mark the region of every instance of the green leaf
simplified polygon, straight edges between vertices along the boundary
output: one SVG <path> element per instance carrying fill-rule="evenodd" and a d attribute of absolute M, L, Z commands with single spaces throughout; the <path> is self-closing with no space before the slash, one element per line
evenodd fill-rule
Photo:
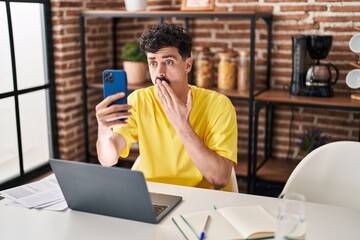
<path fill-rule="evenodd" d="M 146 53 L 141 50 L 140 47 L 139 43 L 137 41 L 133 41 L 125 44 L 122 49 L 122 60 L 125 61 L 138 62 L 142 62 L 147 63 L 147 58 Z"/>

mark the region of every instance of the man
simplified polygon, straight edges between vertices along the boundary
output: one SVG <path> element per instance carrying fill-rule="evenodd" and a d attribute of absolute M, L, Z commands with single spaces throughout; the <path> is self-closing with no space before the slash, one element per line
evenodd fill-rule
<path fill-rule="evenodd" d="M 128 105 L 109 105 L 114 101 L 125 96 L 121 93 L 110 96 L 96 106 L 96 115 L 98 123 L 98 132 L 97 149 L 98 157 L 102 165 L 111 166 L 117 163 L 119 156 L 124 157 L 128 155 L 132 143 L 138 142 L 141 160 L 137 169 L 143 172 L 147 180 L 166 183 L 207 188 L 221 189 L 228 185 L 233 165 L 237 163 L 237 124 L 235 108 L 227 97 L 216 92 L 188 85 L 188 74 L 191 70 L 193 63 L 191 56 L 192 39 L 182 28 L 176 25 L 165 23 L 151 28 L 142 34 L 140 45 L 147 55 L 151 79 L 154 86 L 134 91 L 128 98 Z"/>

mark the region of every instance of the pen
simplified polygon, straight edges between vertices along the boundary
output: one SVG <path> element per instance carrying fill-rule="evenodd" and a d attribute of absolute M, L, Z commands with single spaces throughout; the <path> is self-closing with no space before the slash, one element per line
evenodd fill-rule
<path fill-rule="evenodd" d="M 203 231 L 201 232 L 199 240 L 203 240 L 205 239 L 206 231 L 207 230 L 211 217 L 210 219 L 210 215 L 208 215 L 206 221 L 205 225 L 204 226 Z"/>
<path fill-rule="evenodd" d="M 195 230 L 187 220 L 181 215 L 180 216 L 187 226 L 189 227 L 196 237 L 198 236 Z"/>
<path fill-rule="evenodd" d="M 188 238 L 182 230 L 177 223 L 173 217 L 172 220 L 176 226 L 180 231 L 185 238 L 186 240 L 190 240 Z"/>

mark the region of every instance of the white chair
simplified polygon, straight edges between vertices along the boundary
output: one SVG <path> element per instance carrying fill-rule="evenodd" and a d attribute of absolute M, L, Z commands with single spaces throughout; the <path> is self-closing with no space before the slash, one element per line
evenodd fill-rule
<path fill-rule="evenodd" d="M 134 162 L 131 168 L 131 170 L 133 170 L 137 169 L 137 168 L 140 163 L 140 154 Z"/>
<path fill-rule="evenodd" d="M 226 187 L 225 188 L 224 190 L 238 193 L 239 192 L 238 187 L 237 179 L 234 167 L 232 169 L 230 181 L 231 184 Z M 131 169 L 133 170 L 137 168 L 140 163 L 140 154 L 137 159 L 135 161 Z"/>
<path fill-rule="evenodd" d="M 305 195 L 306 201 L 319 203 L 353 208 L 360 209 L 360 142 L 344 141 L 339 141 L 324 145 L 312 151 L 299 163 L 290 176 L 286 183 L 282 193 L 291 192 L 297 192 Z"/>
<path fill-rule="evenodd" d="M 236 168 L 232 167 L 231 178 L 230 177 L 231 187 L 231 192 L 239 193 L 237 178 L 236 174 L 235 169 Z"/>

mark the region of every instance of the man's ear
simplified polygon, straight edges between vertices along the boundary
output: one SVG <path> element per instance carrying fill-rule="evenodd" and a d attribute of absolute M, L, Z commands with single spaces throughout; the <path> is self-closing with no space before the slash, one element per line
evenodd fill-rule
<path fill-rule="evenodd" d="M 186 59 L 186 72 L 189 73 L 191 71 L 193 63 L 193 59 L 194 58 L 190 57 Z"/>

